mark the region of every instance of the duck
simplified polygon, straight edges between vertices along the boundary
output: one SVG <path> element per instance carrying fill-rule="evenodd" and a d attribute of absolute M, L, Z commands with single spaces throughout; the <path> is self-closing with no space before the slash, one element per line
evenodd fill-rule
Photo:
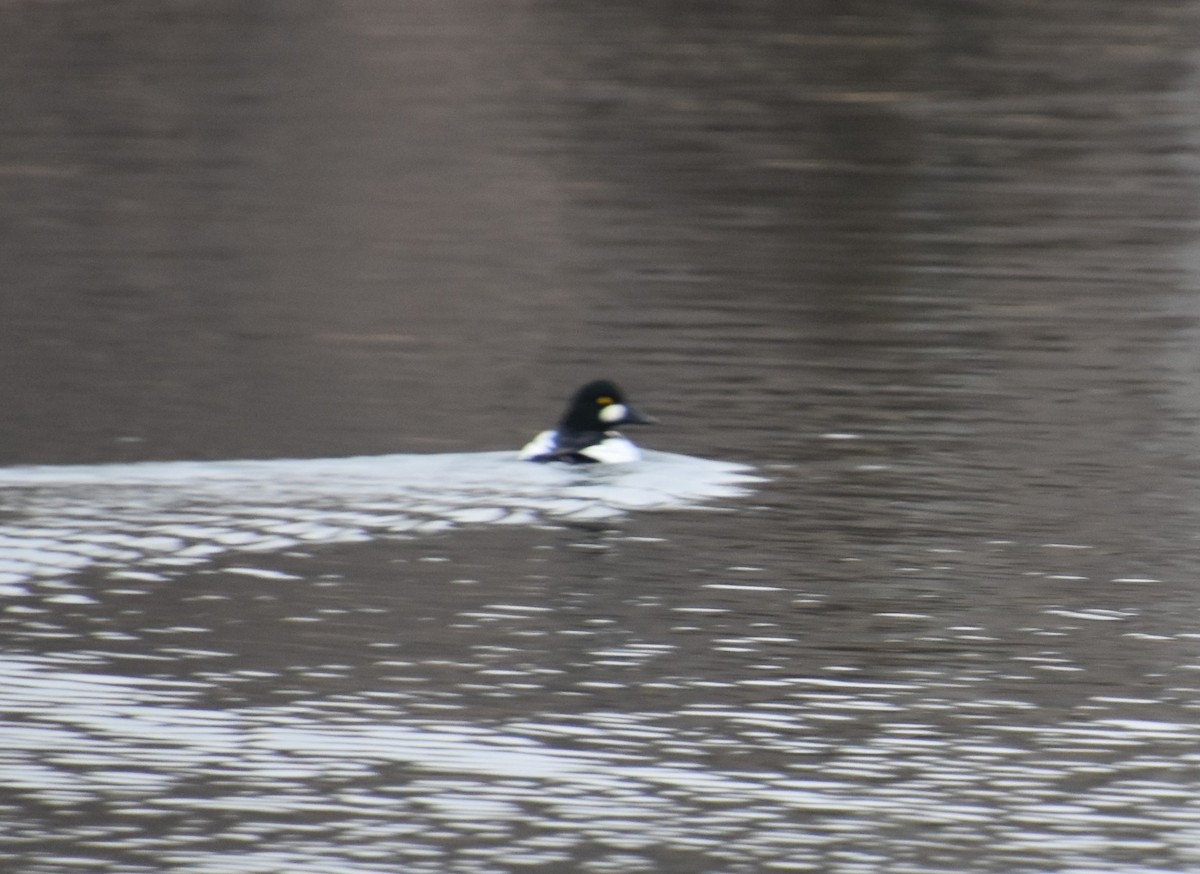
<path fill-rule="evenodd" d="M 640 412 L 628 403 L 622 391 L 611 380 L 596 380 L 581 387 L 573 396 L 556 428 L 539 433 L 519 451 L 519 460 L 539 462 L 564 462 L 569 464 L 616 463 L 634 462 L 641 459 L 641 451 L 637 446 L 614 429 L 618 426 L 636 424 L 653 424 L 656 420 Z"/>

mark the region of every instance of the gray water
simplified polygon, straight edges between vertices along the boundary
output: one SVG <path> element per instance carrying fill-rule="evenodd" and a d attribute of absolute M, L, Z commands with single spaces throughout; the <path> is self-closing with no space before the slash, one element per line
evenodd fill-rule
<path fill-rule="evenodd" d="M 8 3 L 0 27 L 0 462 L 0 870 L 18 872 L 347 872 L 1174 872 L 1200 870 L 1200 451 L 1200 239 L 1200 9 L 1195 2 L 548 3 L 534 0 L 179 2 Z M 554 419 L 578 382 L 611 376 L 662 424 L 630 434 L 651 452 L 631 470 L 584 471 L 518 464 L 511 453 Z"/>

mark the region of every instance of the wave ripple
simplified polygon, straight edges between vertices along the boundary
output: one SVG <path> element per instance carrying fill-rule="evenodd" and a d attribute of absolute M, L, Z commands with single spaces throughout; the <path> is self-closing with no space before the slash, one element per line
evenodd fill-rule
<path fill-rule="evenodd" d="M 405 454 L 343 458 L 197 462 L 189 461 L 79 466 L 35 466 L 0 469 L 0 511 L 7 517 L 0 527 L 0 594 L 23 594 L 28 581 L 73 575 L 93 567 L 160 574 L 206 562 L 229 551 L 273 552 L 317 544 L 362 541 L 382 536 L 427 533 L 461 525 L 498 524 L 532 525 L 555 520 L 593 520 L 615 517 L 634 510 L 678 509 L 744 493 L 757 478 L 744 465 L 648 451 L 643 463 L 599 468 L 567 468 L 516 461 L 512 452 L 478 453 L 422 455 Z"/>

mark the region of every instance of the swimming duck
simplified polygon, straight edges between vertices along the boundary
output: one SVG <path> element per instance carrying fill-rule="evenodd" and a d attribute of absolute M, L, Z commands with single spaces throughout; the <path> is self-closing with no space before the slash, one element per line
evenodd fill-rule
<path fill-rule="evenodd" d="M 598 380 L 583 386 L 574 395 L 556 429 L 541 432 L 519 451 L 518 459 L 540 462 L 559 461 L 570 463 L 620 463 L 640 460 L 641 453 L 637 446 L 614 430 L 617 426 L 629 424 L 650 424 L 656 421 L 634 409 L 626 400 L 620 389 L 610 380 Z"/>

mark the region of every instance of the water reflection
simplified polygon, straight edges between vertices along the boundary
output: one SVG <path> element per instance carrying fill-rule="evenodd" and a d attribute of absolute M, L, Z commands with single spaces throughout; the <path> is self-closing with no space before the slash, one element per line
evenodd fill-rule
<path fill-rule="evenodd" d="M 903 588 L 904 568 L 893 568 L 889 586 L 833 587 L 779 564 L 728 564 L 745 550 L 691 549 L 692 580 L 680 580 L 678 521 L 669 513 L 609 517 L 598 525 L 477 526 L 288 557 L 269 552 L 243 554 L 203 571 L 180 569 L 169 584 L 122 576 L 76 600 L 13 601 L 2 622 L 11 651 L 0 663 L 5 713 L 1 762 L 11 858 L 29 869 L 204 870 L 492 870 L 525 865 L 635 871 L 777 866 L 854 871 L 894 862 L 901 870 L 960 870 L 981 860 L 1001 868 L 1123 866 L 1127 857 L 1168 868 L 1193 859 L 1192 797 L 1200 622 L 1165 621 L 1132 603 L 1122 610 L 1032 597 L 1010 576 L 1003 581 L 1004 613 L 975 588 L 930 599 Z M 997 568 L 993 553 L 940 548 L 927 558 L 958 587 Z M 1060 556 L 1089 551 L 1069 544 L 1044 544 L 1045 568 L 1064 570 Z M 262 472 L 305 462 L 251 464 Z"/>
<path fill-rule="evenodd" d="M 322 698 L 280 706 L 213 709 L 197 706 L 201 683 L 102 678 L 64 660 L 34 662 L 8 659 L 3 671 L 11 720 L 4 732 L 6 781 L 12 798 L 72 843 L 71 854 L 51 853 L 27 822 L 20 858 L 52 867 L 117 850 L 131 871 L 166 864 L 186 870 L 212 870 L 218 853 L 223 870 L 396 870 L 490 870 L 517 865 L 683 870 L 688 865 L 828 867 L 861 871 L 881 863 L 880 840 L 904 870 L 967 865 L 984 855 L 997 866 L 1090 865 L 1097 856 L 1151 859 L 1168 866 L 1192 858 L 1190 776 L 1178 770 L 1200 739 L 1190 723 L 1115 714 L 1139 698 L 1100 698 L 1070 721 L 1046 721 L 1029 702 L 1013 698 L 960 699 L 962 687 L 984 688 L 996 679 L 969 669 L 902 671 L 890 678 L 796 677 L 699 684 L 680 702 L 686 684 L 656 681 L 651 689 L 675 703 L 668 709 L 603 708 L 572 714 L 537 713 L 497 720 L 415 717 L 402 701 L 386 696 Z M 1170 842 L 1147 841 L 1145 833 L 1172 835 Z M 467 696 L 489 688 L 479 676 Z"/>
<path fill-rule="evenodd" d="M 25 3 L 13 8 L 0 75 L 13 124 L 0 138 L 0 216 L 8 229 L 0 319 L 3 461 L 51 466 L 2 471 L 0 848 L 20 871 L 821 871 L 1181 871 L 1197 867 L 1197 560 L 1195 205 L 1196 4 L 1103 2 L 1030 10 L 1024 3 L 811 5 L 531 2 L 267 4 L 250 13 L 231 3 Z M 768 481 L 748 484 L 738 466 L 664 454 L 616 481 L 503 462 L 575 385 L 603 374 L 630 386 L 665 422 L 648 444 L 691 456 L 749 461 Z M 90 462 L 231 458 L 327 460 L 108 466 Z"/>
<path fill-rule="evenodd" d="M 322 544 L 364 541 L 374 535 L 425 534 L 463 524 L 530 525 L 552 519 L 603 520 L 631 509 L 682 508 L 701 501 L 741 494 L 745 485 L 761 480 L 744 466 L 652 451 L 643 464 L 570 467 L 522 463 L 510 452 L 362 457 L 345 459 L 153 463 L 122 465 L 26 467 L 0 470 L 3 505 L 13 522 L 0 526 L 0 582 L 6 595 L 26 594 L 23 583 L 41 578 L 56 581 L 97 565 L 127 579 L 165 579 L 162 573 L 199 564 L 230 551 L 269 553 Z M 266 578 L 292 578 L 277 571 L 239 569 Z M 57 595 L 59 602 L 88 603 L 86 595 Z"/>

